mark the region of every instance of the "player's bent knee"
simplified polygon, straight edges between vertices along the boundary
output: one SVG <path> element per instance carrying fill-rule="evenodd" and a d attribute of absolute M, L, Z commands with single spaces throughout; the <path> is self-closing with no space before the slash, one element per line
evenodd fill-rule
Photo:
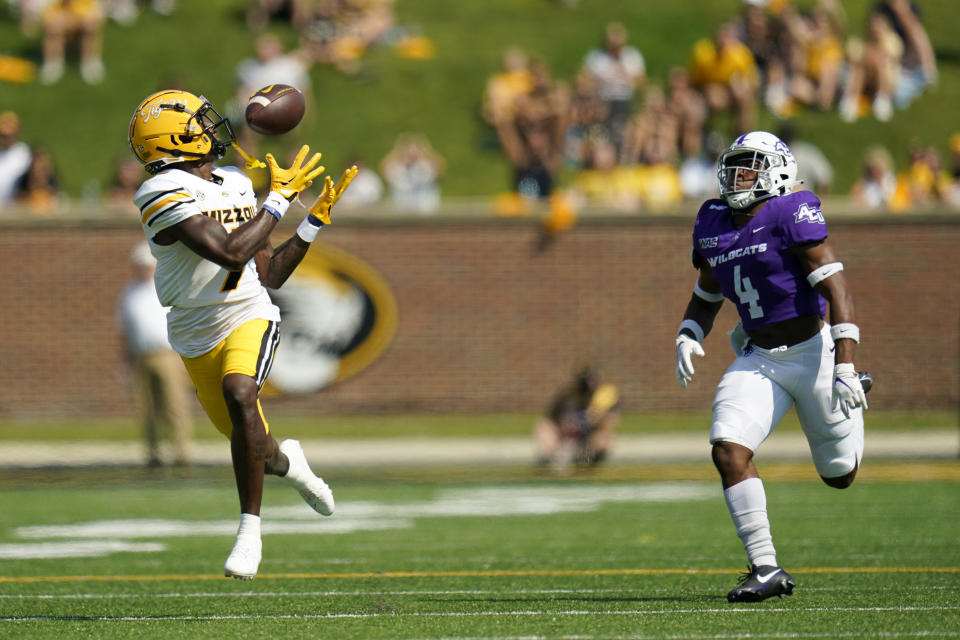
<path fill-rule="evenodd" d="M 228 407 L 235 409 L 245 409 L 251 407 L 255 407 L 258 395 L 258 389 L 255 381 L 248 376 L 237 374 L 229 374 L 223 378 L 222 385 L 223 394 Z"/>
<path fill-rule="evenodd" d="M 741 445 L 725 441 L 719 441 L 714 443 L 711 451 L 712 459 L 717 469 L 723 478 L 732 478 L 742 476 L 753 456 L 753 452 L 748 448 Z"/>
<path fill-rule="evenodd" d="M 732 442 L 724 441 L 718 441 L 713 444 L 712 451 L 712 457 L 715 463 L 723 464 L 730 463 L 747 462 L 753 457 L 753 452 L 747 447 Z"/>

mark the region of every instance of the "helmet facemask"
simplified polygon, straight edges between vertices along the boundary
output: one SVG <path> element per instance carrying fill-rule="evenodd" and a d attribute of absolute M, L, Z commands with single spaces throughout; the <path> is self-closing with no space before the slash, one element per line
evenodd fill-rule
<path fill-rule="evenodd" d="M 791 192 L 799 182 L 796 177 L 798 165 L 788 147 L 774 135 L 764 132 L 754 132 L 740 137 L 720 157 L 717 174 L 721 195 L 732 209 L 745 209 L 760 201 Z"/>
<path fill-rule="evenodd" d="M 236 137 L 228 119 L 221 116 L 212 105 L 202 96 L 198 97 L 203 103 L 201 107 L 187 119 L 184 132 L 176 136 L 179 143 L 188 144 L 198 137 L 206 136 L 210 142 L 210 150 L 203 154 L 182 150 L 173 145 L 169 148 L 159 145 L 158 150 L 166 152 L 175 157 L 183 157 L 184 161 L 195 160 L 201 160 L 212 156 L 214 160 L 223 157 L 229 144 L 235 141 Z M 187 112 L 186 106 L 181 103 L 159 105 L 161 109 L 170 109 Z M 218 137 L 217 132 L 222 129 L 225 134 L 225 140 Z"/>
<path fill-rule="evenodd" d="M 743 209 L 756 202 L 773 196 L 770 172 L 771 157 L 759 151 L 746 149 L 726 154 L 722 157 L 718 172 L 721 195 L 732 208 Z"/>

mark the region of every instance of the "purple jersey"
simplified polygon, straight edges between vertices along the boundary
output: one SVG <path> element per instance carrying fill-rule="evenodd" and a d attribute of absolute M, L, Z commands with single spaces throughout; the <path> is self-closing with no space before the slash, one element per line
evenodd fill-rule
<path fill-rule="evenodd" d="M 735 304 L 745 329 L 751 331 L 759 327 L 805 315 L 816 314 L 823 318 L 826 310 L 826 301 L 806 280 L 806 272 L 788 249 L 801 245 L 822 241 L 828 236 L 819 199 L 810 191 L 800 191 L 772 198 L 740 229 L 733 228 L 733 211 L 724 200 L 712 199 L 703 204 L 698 213 L 693 233 L 695 265 L 701 260 L 710 266 L 713 278 L 721 285 L 723 295 Z"/>

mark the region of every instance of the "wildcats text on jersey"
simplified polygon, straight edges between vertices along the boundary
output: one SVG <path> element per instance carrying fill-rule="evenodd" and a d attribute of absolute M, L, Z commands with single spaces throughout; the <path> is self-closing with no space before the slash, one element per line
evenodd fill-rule
<path fill-rule="evenodd" d="M 750 245 L 746 247 L 734 249 L 726 253 L 707 258 L 708 262 L 711 267 L 746 256 L 750 256 L 758 253 L 762 253 L 766 252 L 768 247 L 767 243 L 760 243 L 758 244 Z"/>

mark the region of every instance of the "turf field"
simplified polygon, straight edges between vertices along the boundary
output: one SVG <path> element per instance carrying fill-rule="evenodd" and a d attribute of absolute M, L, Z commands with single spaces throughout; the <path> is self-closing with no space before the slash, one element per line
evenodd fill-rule
<path fill-rule="evenodd" d="M 27 471 L 0 475 L 0 638 L 374 638 L 405 639 L 474 638 L 954 638 L 960 636 L 960 469 L 955 461 L 933 462 L 880 461 L 863 469 L 861 480 L 848 491 L 834 491 L 787 466 L 765 465 L 769 505 L 781 562 L 799 582 L 794 596 L 752 605 L 729 605 L 724 598 L 746 562 L 710 470 L 668 466 L 608 468 L 599 473 L 562 478 L 538 476 L 525 469 L 461 469 L 459 474 L 348 470 L 327 475 L 338 497 L 338 512 L 329 519 L 312 514 L 289 488 L 269 482 L 264 509 L 264 559 L 259 577 L 251 582 L 230 581 L 219 574 L 236 526 L 234 493 L 229 469 L 216 467 L 181 472 L 126 470 Z"/>

